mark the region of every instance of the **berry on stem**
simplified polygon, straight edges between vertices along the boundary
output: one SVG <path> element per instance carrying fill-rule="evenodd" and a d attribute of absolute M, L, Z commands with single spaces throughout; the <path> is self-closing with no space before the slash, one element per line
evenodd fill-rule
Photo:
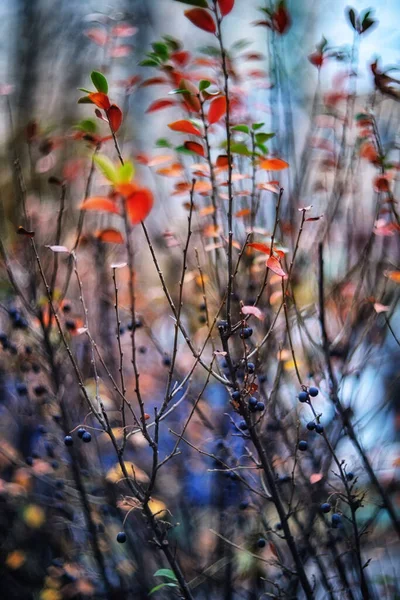
<path fill-rule="evenodd" d="M 301 451 L 306 451 L 308 449 L 308 445 L 307 441 L 303 440 L 300 440 L 298 444 L 298 449 Z"/>
<path fill-rule="evenodd" d="M 122 544 L 126 542 L 127 537 L 125 532 L 122 531 L 118 533 L 116 538 L 118 543 L 120 543 Z"/>

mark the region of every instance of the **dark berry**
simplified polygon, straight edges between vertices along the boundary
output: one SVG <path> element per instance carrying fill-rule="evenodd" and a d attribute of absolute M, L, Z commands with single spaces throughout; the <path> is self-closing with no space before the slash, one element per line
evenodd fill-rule
<path fill-rule="evenodd" d="M 256 407 L 258 403 L 258 401 L 256 397 L 252 396 L 248 399 L 248 403 L 250 407 Z"/>
<path fill-rule="evenodd" d="M 247 430 L 248 427 L 247 426 L 246 422 L 243 420 L 239 422 L 239 429 L 243 430 Z"/>
<path fill-rule="evenodd" d="M 248 362 L 247 365 L 247 370 L 249 374 L 253 374 L 255 371 L 255 367 L 254 363 L 250 362 Z"/>
<path fill-rule="evenodd" d="M 352 481 L 354 478 L 354 474 L 352 472 L 348 472 L 346 475 L 346 479 L 349 481 Z"/>
<path fill-rule="evenodd" d="M 276 524 L 275 527 L 277 530 L 281 530 L 282 529 L 282 525 L 280 522 Z"/>
<path fill-rule="evenodd" d="M 199 306 L 199 310 L 201 311 L 205 311 L 206 309 L 206 305 L 205 303 L 201 303 Z"/>
<path fill-rule="evenodd" d="M 117 542 L 122 544 L 126 542 L 126 536 L 125 532 L 119 532 L 117 535 L 116 540 L 117 538 Z"/>
<path fill-rule="evenodd" d="M 8 338 L 6 334 L 2 332 L 0 332 L 0 342 L 2 345 L 7 344 L 8 340 Z"/>
<path fill-rule="evenodd" d="M 73 445 L 73 440 L 72 436 L 68 435 L 64 437 L 64 444 L 69 447 Z"/>
<path fill-rule="evenodd" d="M 304 403 L 309 401 L 309 394 L 305 391 L 301 391 L 298 395 L 298 397 L 299 401 Z"/>
<path fill-rule="evenodd" d="M 78 436 L 81 440 L 83 436 L 86 431 L 83 427 L 80 427 L 77 432 L 77 433 Z"/>
<path fill-rule="evenodd" d="M 85 431 L 82 436 L 82 441 L 86 443 L 90 443 L 92 438 L 91 434 L 87 431 Z"/>
<path fill-rule="evenodd" d="M 199 318 L 199 323 L 201 324 L 205 324 L 207 321 L 207 319 L 205 315 L 200 315 Z"/>
<path fill-rule="evenodd" d="M 260 548 L 264 548 L 266 545 L 266 541 L 263 537 L 259 538 L 257 542 L 257 546 Z"/>
<path fill-rule="evenodd" d="M 126 330 L 124 326 L 121 325 L 119 328 L 119 334 L 122 335 L 124 334 Z"/>
<path fill-rule="evenodd" d="M 237 401 L 239 401 L 241 396 L 240 391 L 236 390 L 232 392 L 232 400 Z"/>
<path fill-rule="evenodd" d="M 32 363 L 32 368 L 33 372 L 37 374 L 38 373 L 39 373 L 41 369 L 40 365 L 39 365 L 35 363 L 33 365 Z"/>
<path fill-rule="evenodd" d="M 19 329 L 25 329 L 28 327 L 28 323 L 26 319 L 20 316 L 13 321 L 13 324 L 14 328 Z"/>
<path fill-rule="evenodd" d="M 57 480 L 56 483 L 56 488 L 59 489 L 63 489 L 65 486 L 64 481 L 60 480 Z"/>
<path fill-rule="evenodd" d="M 306 426 L 309 431 L 311 431 L 315 429 L 315 423 L 312 421 L 311 421 L 307 423 L 307 426 Z"/>
<path fill-rule="evenodd" d="M 47 388 L 43 385 L 36 385 L 33 390 L 35 394 L 35 395 L 40 396 L 44 395 L 47 391 Z"/>
<path fill-rule="evenodd" d="M 331 521 L 333 529 L 334 528 L 336 528 L 340 526 L 342 522 L 342 518 L 340 514 L 336 513 L 335 512 L 332 516 Z"/>
<path fill-rule="evenodd" d="M 11 354 L 16 355 L 18 354 L 18 347 L 13 344 L 9 344 L 9 346 L 8 348 Z"/>
<path fill-rule="evenodd" d="M 219 321 L 217 326 L 219 330 L 223 330 L 222 331 L 226 330 L 228 326 L 228 322 L 226 320 L 223 320 Z"/>
<path fill-rule="evenodd" d="M 244 327 L 240 333 L 241 340 L 242 339 L 247 339 L 251 337 L 253 333 L 253 329 L 250 327 Z"/>
<path fill-rule="evenodd" d="M 267 379 L 266 375 L 259 375 L 258 379 L 260 383 L 261 384 L 265 383 L 267 380 Z"/>
<path fill-rule="evenodd" d="M 290 475 L 284 475 L 280 477 L 279 478 L 278 482 L 284 484 L 282 483 L 287 483 L 291 481 L 292 479 Z"/>
<path fill-rule="evenodd" d="M 52 468 L 55 470 L 57 470 L 59 468 L 59 464 L 57 460 L 53 460 L 51 463 Z"/>
<path fill-rule="evenodd" d="M 47 431 L 44 425 L 40 424 L 38 427 L 38 432 L 43 435 L 44 435 L 48 432 Z"/>
<path fill-rule="evenodd" d="M 128 325 L 128 330 L 131 331 L 134 329 L 136 329 L 134 330 L 141 328 L 143 325 L 143 321 L 142 323 L 141 319 L 137 318 L 135 321 L 134 326 L 132 322 L 131 321 Z"/>
<path fill-rule="evenodd" d="M 65 326 L 68 331 L 74 331 L 76 328 L 76 323 L 74 320 L 70 319 L 69 319 L 65 321 Z"/>
<path fill-rule="evenodd" d="M 163 359 L 163 365 L 167 367 L 171 366 L 171 360 L 169 356 L 164 356 Z"/>
<path fill-rule="evenodd" d="M 71 310 L 71 306 L 68 302 L 64 303 L 62 309 L 64 313 L 69 313 Z"/>
<path fill-rule="evenodd" d="M 27 457 L 26 457 L 25 461 L 28 466 L 32 466 L 33 464 L 33 457 L 29 456 Z"/>
<path fill-rule="evenodd" d="M 24 383 L 17 383 L 16 386 L 17 393 L 22 396 L 22 395 L 26 395 L 28 393 L 28 389 L 26 384 Z"/>
<path fill-rule="evenodd" d="M 29 355 L 33 354 L 32 353 L 32 347 L 30 346 L 26 346 L 25 349 L 25 353 Z"/>
<path fill-rule="evenodd" d="M 239 508 L 241 510 L 246 510 L 248 508 L 249 504 L 249 502 L 247 501 L 242 501 L 241 503 L 240 501 Z"/>
<path fill-rule="evenodd" d="M 318 434 L 322 434 L 324 431 L 324 427 L 320 424 L 316 424 L 315 429 L 315 430 Z"/>
<path fill-rule="evenodd" d="M 314 387 L 310 387 L 308 391 L 309 395 L 313 397 L 315 397 L 317 396 L 319 392 L 318 388 Z"/>
<path fill-rule="evenodd" d="M 308 447 L 308 445 L 307 441 L 303 440 L 300 440 L 298 444 L 298 449 L 301 451 L 306 451 Z"/>
<path fill-rule="evenodd" d="M 147 348 L 144 346 L 140 346 L 139 349 L 139 353 L 144 354 L 147 352 Z"/>
<path fill-rule="evenodd" d="M 55 491 L 54 496 L 57 500 L 62 500 L 64 499 L 64 495 L 61 491 L 57 490 L 59 491 Z"/>
<path fill-rule="evenodd" d="M 330 503 L 322 503 L 320 507 L 322 512 L 325 513 L 329 513 L 331 511 L 331 507 Z"/>
<path fill-rule="evenodd" d="M 257 411 L 261 412 L 265 409 L 265 405 L 262 401 L 258 402 L 256 407 L 257 409 Z"/>

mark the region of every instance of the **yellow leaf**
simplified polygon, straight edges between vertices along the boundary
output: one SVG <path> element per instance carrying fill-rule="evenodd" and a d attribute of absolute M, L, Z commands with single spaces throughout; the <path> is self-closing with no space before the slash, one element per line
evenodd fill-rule
<path fill-rule="evenodd" d="M 45 513 L 42 508 L 36 505 L 33 504 L 26 506 L 23 512 L 23 519 L 28 526 L 34 529 L 40 528 L 45 520 Z"/>
<path fill-rule="evenodd" d="M 147 474 L 133 463 L 129 461 L 124 461 L 124 464 L 129 477 L 136 480 L 141 483 L 145 483 L 149 481 L 149 478 Z M 119 481 L 124 479 L 124 475 L 121 468 L 121 465 L 118 463 L 108 471 L 106 476 L 106 480 L 112 483 L 115 483 Z"/>

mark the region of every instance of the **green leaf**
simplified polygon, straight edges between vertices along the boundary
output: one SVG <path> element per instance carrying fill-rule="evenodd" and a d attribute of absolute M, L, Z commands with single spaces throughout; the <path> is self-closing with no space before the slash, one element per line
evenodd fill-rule
<path fill-rule="evenodd" d="M 156 147 L 161 148 L 171 148 L 172 146 L 170 142 L 165 138 L 159 138 L 156 142 Z"/>
<path fill-rule="evenodd" d="M 174 573 L 171 569 L 167 569 L 163 568 L 158 570 L 154 573 L 154 577 L 166 577 L 175 581 L 177 581 L 177 579 Z"/>
<path fill-rule="evenodd" d="M 210 87 L 211 83 L 210 81 L 206 80 L 201 80 L 199 83 L 199 91 L 201 92 L 205 90 Z"/>
<path fill-rule="evenodd" d="M 208 8 L 208 4 L 207 4 L 206 0 L 175 0 L 175 1 L 198 7 L 207 8 Z"/>
<path fill-rule="evenodd" d="M 257 144 L 261 144 L 274 137 L 275 134 L 273 133 L 266 133 L 260 132 L 255 135 L 255 137 Z"/>
<path fill-rule="evenodd" d="M 92 119 L 84 119 L 86 120 L 81 120 L 78 124 L 74 126 L 74 128 L 85 132 L 94 134 L 97 130 L 97 126 L 96 122 Z"/>
<path fill-rule="evenodd" d="M 112 183 L 116 183 L 118 179 L 117 171 L 114 165 L 110 159 L 104 155 L 94 155 L 93 160 L 99 169 L 106 179 Z"/>
<path fill-rule="evenodd" d="M 91 90 L 89 90 L 85 88 L 80 87 L 79 89 L 78 87 L 78 90 L 88 94 L 90 94 L 94 92 Z"/>
<path fill-rule="evenodd" d="M 95 71 L 94 70 L 91 74 L 91 79 L 98 92 L 100 92 L 106 94 L 108 93 L 108 83 L 106 78 L 102 73 Z"/>
<path fill-rule="evenodd" d="M 219 57 L 220 55 L 220 50 L 218 47 L 214 46 L 203 46 L 199 48 L 199 52 L 200 52 L 209 56 L 215 57 Z"/>
<path fill-rule="evenodd" d="M 159 66 L 159 65 L 158 61 L 151 59 L 145 59 L 139 63 L 139 66 L 146 67 L 152 67 Z"/>
<path fill-rule="evenodd" d="M 180 49 L 181 47 L 181 42 L 173 37 L 168 35 L 163 35 L 163 39 L 171 51 L 176 51 Z"/>
<path fill-rule="evenodd" d="M 181 89 L 177 88 L 179 89 L 170 90 L 172 91 L 168 92 L 168 95 L 185 94 L 187 94 L 192 95 L 190 91 L 183 88 Z"/>
<path fill-rule="evenodd" d="M 175 583 L 161 583 L 150 590 L 149 595 L 150 595 L 159 590 L 165 587 L 177 587 L 179 586 Z"/>
<path fill-rule="evenodd" d="M 244 50 L 252 44 L 252 42 L 246 39 L 240 39 L 238 40 L 232 44 L 231 49 L 231 50 L 238 51 Z"/>
<path fill-rule="evenodd" d="M 365 33 L 368 29 L 376 23 L 377 22 L 373 19 L 365 18 L 362 24 L 362 28 L 361 33 Z"/>
<path fill-rule="evenodd" d="M 234 143 L 236 144 L 231 144 L 230 150 L 232 154 L 233 153 L 246 156 L 251 156 L 252 154 L 244 143 Z"/>
<path fill-rule="evenodd" d="M 87 96 L 85 96 L 80 98 L 79 97 L 78 102 L 80 104 L 93 104 L 92 100 Z"/>
<path fill-rule="evenodd" d="M 231 127 L 232 131 L 237 131 L 248 134 L 250 133 L 249 127 L 247 125 L 243 124 L 241 124 Z"/>
<path fill-rule="evenodd" d="M 154 51 L 154 52 L 162 61 L 166 61 L 169 57 L 169 53 L 167 45 L 161 42 L 156 42 L 151 45 Z"/>
<path fill-rule="evenodd" d="M 253 123 L 252 126 L 253 131 L 256 131 L 264 126 L 264 123 Z"/>
<path fill-rule="evenodd" d="M 261 151 L 263 155 L 267 155 L 268 153 L 268 149 L 264 144 L 257 142 L 256 145 Z"/>
<path fill-rule="evenodd" d="M 357 27 L 356 16 L 354 9 L 350 8 L 348 8 L 347 11 L 347 15 L 352 26 L 355 31 L 358 31 Z"/>
<path fill-rule="evenodd" d="M 127 161 L 117 169 L 117 182 L 120 183 L 129 183 L 132 179 L 134 175 L 135 171 L 134 165 L 131 162 Z"/>
<path fill-rule="evenodd" d="M 193 155 L 197 153 L 195 153 L 184 146 L 182 145 L 183 146 L 178 146 L 174 148 L 176 152 L 183 154 L 194 156 Z"/>

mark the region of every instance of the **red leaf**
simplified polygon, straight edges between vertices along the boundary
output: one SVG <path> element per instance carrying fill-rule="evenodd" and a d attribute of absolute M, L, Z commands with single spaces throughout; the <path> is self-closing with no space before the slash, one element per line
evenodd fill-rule
<path fill-rule="evenodd" d="M 114 27 L 113 26 L 112 33 L 113 35 L 119 37 L 130 37 L 136 34 L 138 30 L 136 27 L 132 26 L 127 23 L 120 23 L 120 24 Z"/>
<path fill-rule="evenodd" d="M 201 133 L 199 129 L 193 125 L 190 121 L 186 120 L 179 120 L 169 124 L 168 126 L 171 130 L 183 133 L 191 134 L 196 135 L 201 135 Z"/>
<path fill-rule="evenodd" d="M 95 235 L 100 241 L 110 243 L 118 244 L 122 244 L 124 241 L 122 234 L 117 230 L 110 228 L 112 229 L 106 229 L 97 231 Z"/>
<path fill-rule="evenodd" d="M 283 270 L 277 258 L 276 258 L 272 256 L 270 257 L 269 257 L 266 263 L 266 266 L 272 271 L 281 277 L 287 278 L 287 275 Z"/>
<path fill-rule="evenodd" d="M 182 67 L 186 66 L 190 59 L 190 53 L 186 51 L 176 51 L 172 53 L 171 52 L 170 59 Z"/>
<path fill-rule="evenodd" d="M 262 312 L 259 308 L 249 305 L 251 306 L 243 306 L 241 310 L 244 315 L 252 315 L 256 317 L 257 319 L 262 320 L 264 319 L 264 316 Z"/>
<path fill-rule="evenodd" d="M 132 224 L 137 224 L 144 220 L 147 217 L 151 210 L 153 205 L 153 196 L 151 192 L 146 188 L 139 188 L 132 194 L 127 198 L 126 202 L 126 206 L 129 218 Z"/>
<path fill-rule="evenodd" d="M 226 98 L 225 96 L 220 96 L 212 101 L 209 108 L 208 115 L 208 120 L 209 124 L 217 123 L 222 117 L 226 115 L 226 111 L 227 107 Z"/>
<path fill-rule="evenodd" d="M 229 164 L 228 156 L 226 155 L 219 155 L 216 160 L 216 167 L 221 168 L 228 168 Z"/>
<path fill-rule="evenodd" d="M 251 243 L 247 244 L 247 246 L 264 253 L 269 254 L 271 253 L 271 247 L 263 243 L 259 243 L 255 242 L 253 243 Z"/>
<path fill-rule="evenodd" d="M 211 14 L 207 10 L 200 8 L 194 8 L 184 12 L 185 15 L 194 25 L 203 30 L 212 33 L 216 33 L 216 25 L 214 20 Z"/>
<path fill-rule="evenodd" d="M 119 212 L 117 205 L 113 201 L 106 197 L 100 197 L 94 196 L 96 197 L 91 197 L 84 200 L 80 207 L 81 210 L 90 210 L 106 212 L 114 213 L 118 214 Z"/>
<path fill-rule="evenodd" d="M 117 132 L 121 125 L 123 116 L 122 112 L 118 106 L 114 104 L 113 105 L 112 104 L 107 112 L 107 115 L 112 131 Z"/>
<path fill-rule="evenodd" d="M 389 180 L 387 175 L 380 175 L 376 176 L 373 183 L 374 189 L 377 192 L 388 192 L 390 191 L 390 187 Z"/>
<path fill-rule="evenodd" d="M 146 111 L 146 113 L 151 113 L 168 107 L 175 106 L 175 102 L 171 100 L 167 99 L 159 99 L 161 100 L 157 100 L 152 103 L 151 104 Z"/>
<path fill-rule="evenodd" d="M 139 87 L 148 87 L 154 85 L 168 85 L 168 80 L 162 77 L 154 77 L 146 80 L 141 83 Z"/>
<path fill-rule="evenodd" d="M 284 2 L 282 2 L 275 13 L 273 14 L 272 21 L 273 27 L 278 33 L 283 34 L 290 28 L 291 23 L 291 19 Z"/>
<path fill-rule="evenodd" d="M 201 144 L 194 142 L 188 141 L 184 143 L 184 147 L 188 150 L 203 157 L 205 156 L 204 148 Z"/>
<path fill-rule="evenodd" d="M 108 110 L 110 107 L 110 103 L 109 99 L 107 95 L 101 92 L 95 92 L 88 95 L 89 99 L 99 108 L 104 110 Z"/>
<path fill-rule="evenodd" d="M 233 8 L 235 0 L 217 0 L 220 11 L 222 15 L 223 16 L 224 16 L 230 13 Z"/>

